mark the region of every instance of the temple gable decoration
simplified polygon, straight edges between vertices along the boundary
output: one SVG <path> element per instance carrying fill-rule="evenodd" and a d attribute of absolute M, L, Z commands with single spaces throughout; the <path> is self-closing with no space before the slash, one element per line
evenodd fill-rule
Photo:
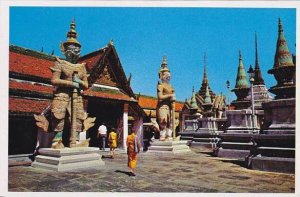
<path fill-rule="evenodd" d="M 116 87 L 119 86 L 116 79 L 115 74 L 114 74 L 112 69 L 110 65 L 111 64 L 106 64 L 103 69 L 101 73 L 95 83 L 98 84 L 100 84 L 112 86 Z"/>

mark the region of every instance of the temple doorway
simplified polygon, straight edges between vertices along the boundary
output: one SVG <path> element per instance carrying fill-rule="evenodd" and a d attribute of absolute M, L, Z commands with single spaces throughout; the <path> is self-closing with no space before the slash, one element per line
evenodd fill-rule
<path fill-rule="evenodd" d="M 88 101 L 87 112 L 87 114 L 88 112 L 90 117 L 96 117 L 95 124 L 94 126 L 87 131 L 87 138 L 90 138 L 90 146 L 93 147 L 99 147 L 99 141 L 97 138 L 97 134 L 99 126 L 103 123 L 104 123 L 107 128 L 109 134 L 111 128 L 117 128 L 119 123 L 120 117 L 122 117 L 123 113 L 123 106 L 124 104 L 120 102 L 108 100 L 106 100 L 92 99 Z M 106 147 L 109 147 L 107 146 L 107 142 L 106 141 Z"/>

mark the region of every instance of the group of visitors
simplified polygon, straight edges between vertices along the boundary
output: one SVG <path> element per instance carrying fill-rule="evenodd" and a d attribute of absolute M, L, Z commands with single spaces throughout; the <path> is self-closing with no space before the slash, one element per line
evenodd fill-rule
<path fill-rule="evenodd" d="M 141 145 L 136 135 L 134 130 L 131 130 L 127 138 L 126 142 L 128 159 L 128 166 L 130 170 L 129 176 L 135 176 L 134 170 L 136 166 L 137 162 L 137 155 L 140 151 Z M 117 146 L 117 135 L 116 130 L 112 127 L 111 131 L 108 136 L 108 142 L 110 150 L 111 158 L 114 159 L 115 157 L 115 150 Z M 105 150 L 105 145 L 107 134 L 107 128 L 103 122 L 98 129 L 98 136 L 97 134 L 99 141 L 99 149 L 101 150 Z"/>

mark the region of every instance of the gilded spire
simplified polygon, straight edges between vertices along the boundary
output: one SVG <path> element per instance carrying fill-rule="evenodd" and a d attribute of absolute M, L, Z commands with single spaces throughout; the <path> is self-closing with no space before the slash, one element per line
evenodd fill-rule
<path fill-rule="evenodd" d="M 259 69 L 258 54 L 258 49 L 257 38 L 257 34 L 255 31 L 255 69 Z"/>
<path fill-rule="evenodd" d="M 70 25 L 70 30 L 67 34 L 67 38 L 68 38 L 66 42 L 63 43 L 63 45 L 65 48 L 68 44 L 69 45 L 73 44 L 79 47 L 81 47 L 81 44 L 77 41 L 77 37 L 78 37 L 77 33 L 75 29 L 76 25 L 75 23 L 75 19 L 73 19 Z"/>
<path fill-rule="evenodd" d="M 208 80 L 206 70 L 206 53 L 204 53 L 204 72 L 202 84 L 204 84 L 208 85 Z"/>
<path fill-rule="evenodd" d="M 238 71 L 237 75 L 235 88 L 238 89 L 244 88 L 248 88 L 249 87 L 246 75 L 246 73 L 242 60 L 242 55 L 240 50 L 239 52 L 239 62 Z"/>
<path fill-rule="evenodd" d="M 204 61 L 203 59 L 204 66 L 204 70 L 202 82 L 201 87 L 198 93 L 199 95 L 200 93 L 200 95 L 204 100 L 205 96 L 206 89 L 208 86 L 208 88 L 210 92 L 211 97 L 214 99 L 215 97 L 215 93 L 210 89 L 207 75 L 206 66 L 207 64 L 206 53 L 204 53 Z"/>
<path fill-rule="evenodd" d="M 286 40 L 284 36 L 283 30 L 283 26 L 281 22 L 280 17 L 278 20 L 278 35 L 276 51 L 274 63 L 273 69 L 274 68 L 285 66 L 294 66 L 293 60 L 288 48 Z"/>
<path fill-rule="evenodd" d="M 255 61 L 254 76 L 254 85 L 264 85 L 264 80 L 263 80 L 259 64 L 258 57 L 258 51 L 257 36 L 256 31 L 255 33 Z"/>
<path fill-rule="evenodd" d="M 108 45 L 113 46 L 114 44 L 113 39 L 111 39 L 108 44 Z"/>
<path fill-rule="evenodd" d="M 160 71 L 159 70 L 160 74 L 162 72 L 170 72 L 167 66 L 167 60 L 166 56 L 163 56 L 163 58 Z"/>

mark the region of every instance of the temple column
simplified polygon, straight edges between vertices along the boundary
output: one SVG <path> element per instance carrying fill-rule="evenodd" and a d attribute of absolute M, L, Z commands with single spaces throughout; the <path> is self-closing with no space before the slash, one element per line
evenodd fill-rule
<path fill-rule="evenodd" d="M 128 132 L 128 103 L 126 103 L 124 104 L 123 117 L 123 148 L 126 152 L 127 151 L 126 138 L 127 140 Z"/>

